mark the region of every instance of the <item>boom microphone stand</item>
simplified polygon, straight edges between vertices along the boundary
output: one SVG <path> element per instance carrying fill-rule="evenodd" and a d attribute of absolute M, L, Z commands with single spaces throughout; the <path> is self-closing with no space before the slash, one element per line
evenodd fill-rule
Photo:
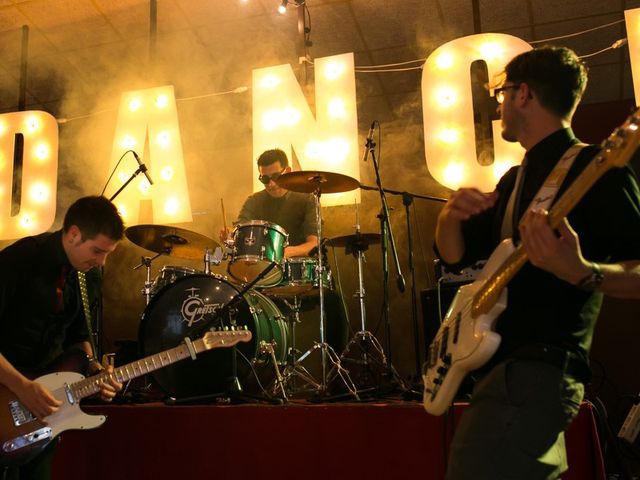
<path fill-rule="evenodd" d="M 408 255 L 409 267 L 411 275 L 411 288 L 412 296 L 411 300 L 412 312 L 412 332 L 414 336 L 415 379 L 421 379 L 421 352 L 419 336 L 417 296 L 417 288 L 415 274 L 415 265 L 413 259 L 413 247 L 412 232 L 410 218 L 410 208 L 415 198 L 445 203 L 448 200 L 444 198 L 389 189 L 383 189 L 387 193 L 402 196 L 405 208 L 408 246 Z M 360 188 L 364 190 L 378 190 L 378 188 L 361 184 Z M 427 346 L 425 345 L 425 352 Z"/>
<path fill-rule="evenodd" d="M 381 236 L 382 265 L 383 269 L 383 296 L 385 332 L 385 344 L 387 355 L 387 374 L 388 378 L 395 378 L 403 389 L 404 387 L 401 380 L 395 372 L 391 362 L 391 334 L 389 314 L 390 305 L 388 279 L 389 275 L 388 262 L 388 246 L 390 244 L 397 275 L 396 280 L 398 289 L 402 294 L 405 289 L 405 280 L 402 274 L 399 262 L 395 241 L 389 220 L 389 210 L 384 188 L 383 189 L 379 169 L 375 153 L 375 148 L 376 144 L 372 141 L 372 130 L 370 131 L 367 141 L 364 159 L 366 161 L 368 151 L 371 155 L 372 161 L 376 177 L 376 181 L 382 205 L 381 212 L 378 216 L 380 220 Z M 372 129 L 375 123 L 372 124 Z"/>

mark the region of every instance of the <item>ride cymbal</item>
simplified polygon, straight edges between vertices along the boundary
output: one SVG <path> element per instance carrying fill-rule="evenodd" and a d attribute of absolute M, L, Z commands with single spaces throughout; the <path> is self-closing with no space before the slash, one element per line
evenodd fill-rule
<path fill-rule="evenodd" d="M 359 182 L 355 179 L 346 175 L 332 172 L 318 171 L 296 171 L 283 174 L 274 181 L 281 187 L 288 190 L 303 193 L 315 193 L 318 189 L 322 193 L 337 193 L 350 191 L 359 187 Z"/>

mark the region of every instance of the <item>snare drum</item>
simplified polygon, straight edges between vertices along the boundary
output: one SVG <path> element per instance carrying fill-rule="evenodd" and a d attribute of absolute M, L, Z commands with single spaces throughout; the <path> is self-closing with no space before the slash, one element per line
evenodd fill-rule
<path fill-rule="evenodd" d="M 318 258 L 308 257 L 294 257 L 286 259 L 284 266 L 284 275 L 282 281 L 277 285 L 263 291 L 265 294 L 284 297 L 301 296 L 310 296 L 317 295 L 319 286 L 317 269 L 318 265 Z M 333 285 L 331 273 L 324 264 L 324 270 L 322 276 L 322 282 L 323 288 L 329 290 L 333 289 Z"/>
<path fill-rule="evenodd" d="M 277 264 L 266 276 L 256 283 L 256 286 L 263 286 L 268 287 L 276 285 L 282 280 L 283 274 L 282 264 L 284 256 L 284 249 L 287 244 L 288 236 L 285 230 L 277 224 L 259 220 L 255 220 L 238 224 L 232 233 L 233 245 L 231 259 L 228 266 L 228 273 L 235 279 L 243 283 L 249 283 L 258 277 L 273 261 Z"/>

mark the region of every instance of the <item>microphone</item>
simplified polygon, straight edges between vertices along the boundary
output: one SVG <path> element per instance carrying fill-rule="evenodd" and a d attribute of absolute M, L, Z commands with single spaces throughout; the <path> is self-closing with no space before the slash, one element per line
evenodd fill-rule
<path fill-rule="evenodd" d="M 365 146 L 365 150 L 363 156 L 363 162 L 367 162 L 367 158 L 370 148 L 375 147 L 375 143 L 373 143 L 373 138 L 376 121 L 375 119 L 371 124 L 366 140 Z"/>
<path fill-rule="evenodd" d="M 150 176 L 147 171 L 147 168 L 145 164 L 141 162 L 141 160 L 138 155 L 135 151 L 131 150 L 131 151 L 140 167 L 140 171 L 144 174 L 150 185 L 153 185 L 153 182 Z"/>

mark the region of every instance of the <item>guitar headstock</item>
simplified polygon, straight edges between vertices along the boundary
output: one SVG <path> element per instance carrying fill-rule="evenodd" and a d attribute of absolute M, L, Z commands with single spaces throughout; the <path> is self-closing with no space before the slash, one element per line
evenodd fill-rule
<path fill-rule="evenodd" d="M 240 328 L 232 327 L 233 328 L 217 331 L 208 331 L 202 338 L 204 346 L 207 350 L 215 348 L 226 347 L 230 347 L 241 342 L 246 342 L 250 341 L 252 337 L 252 333 L 244 327 Z"/>
<path fill-rule="evenodd" d="M 640 144 L 640 108 L 638 108 L 618 127 L 611 133 L 607 139 L 602 142 L 602 151 L 594 158 L 600 163 L 605 163 L 611 166 L 623 167 L 631 158 Z"/>

